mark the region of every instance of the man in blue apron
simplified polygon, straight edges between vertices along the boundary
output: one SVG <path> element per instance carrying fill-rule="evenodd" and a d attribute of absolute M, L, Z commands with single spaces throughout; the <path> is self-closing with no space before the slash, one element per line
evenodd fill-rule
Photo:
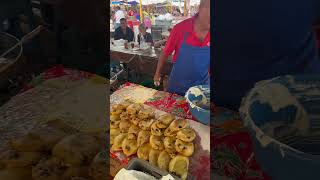
<path fill-rule="evenodd" d="M 222 106 L 234 110 L 238 110 L 242 98 L 246 95 L 256 82 L 288 74 L 292 75 L 304 73 L 320 73 L 320 62 L 317 50 L 316 43 L 312 27 L 315 20 L 319 15 L 319 1 L 315 0 L 300 1 L 298 0 L 279 0 L 263 1 L 248 0 L 246 1 L 232 1 L 231 5 L 229 1 L 217 1 L 216 5 L 217 9 L 214 13 L 213 20 L 215 28 L 214 37 L 217 47 L 214 54 L 213 69 L 213 99 L 214 103 L 218 106 Z"/>
<path fill-rule="evenodd" d="M 185 20 L 176 25 L 171 32 L 165 47 L 159 59 L 156 72 L 154 78 L 155 85 L 159 85 L 160 83 L 161 72 L 164 65 L 168 59 L 168 56 L 174 52 L 172 60 L 174 64 L 169 79 L 167 91 L 184 96 L 186 92 L 190 87 L 198 85 L 209 85 L 210 50 L 210 0 L 201 0 L 200 4 L 199 11 L 194 17 Z"/>

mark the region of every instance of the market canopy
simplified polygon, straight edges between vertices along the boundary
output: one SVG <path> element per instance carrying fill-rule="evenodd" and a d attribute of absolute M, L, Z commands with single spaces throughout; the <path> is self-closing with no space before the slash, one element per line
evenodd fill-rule
<path fill-rule="evenodd" d="M 178 6 L 181 4 L 179 3 L 184 4 L 184 0 L 141 0 L 143 6 L 144 5 L 156 4 L 165 3 L 172 3 L 172 5 Z M 127 1 L 111 0 L 111 4 L 115 5 L 116 4 L 124 4 L 135 5 L 139 4 L 140 0 L 129 0 Z M 190 5 L 192 6 L 200 4 L 200 0 L 190 0 Z"/>
<path fill-rule="evenodd" d="M 142 2 L 143 5 L 148 5 L 152 4 L 165 3 L 169 1 L 165 0 L 141 0 Z M 138 4 L 140 1 L 140 0 L 129 0 L 128 3 L 128 4 L 133 3 L 134 3 L 134 2 Z"/>
<path fill-rule="evenodd" d="M 112 6 L 113 5 L 119 4 L 132 5 L 136 5 L 140 3 L 134 0 L 128 1 L 122 1 L 124 0 L 120 1 L 116 1 L 115 0 L 111 1 Z"/>
<path fill-rule="evenodd" d="M 180 6 L 180 2 L 182 5 L 184 4 L 184 0 L 172 0 L 172 5 L 176 6 Z M 200 4 L 200 0 L 190 0 L 190 4 L 191 6 L 198 5 Z"/>

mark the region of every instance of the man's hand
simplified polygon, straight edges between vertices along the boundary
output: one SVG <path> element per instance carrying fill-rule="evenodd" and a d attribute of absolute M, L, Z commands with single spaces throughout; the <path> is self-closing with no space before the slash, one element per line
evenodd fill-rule
<path fill-rule="evenodd" d="M 157 66 L 157 67 L 154 77 L 154 85 L 156 86 L 160 86 L 161 77 L 161 73 L 164 65 L 166 62 L 168 58 L 168 56 L 167 56 L 162 53 L 161 53 Z"/>
<path fill-rule="evenodd" d="M 154 85 L 156 86 L 160 86 L 161 76 L 159 73 L 155 73 L 154 78 Z"/>

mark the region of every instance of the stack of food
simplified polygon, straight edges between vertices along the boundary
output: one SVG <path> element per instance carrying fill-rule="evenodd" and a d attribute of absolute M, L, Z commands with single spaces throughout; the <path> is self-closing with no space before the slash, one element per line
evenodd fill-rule
<path fill-rule="evenodd" d="M 0 179 L 7 180 L 86 180 L 97 180 L 106 179 L 108 174 L 106 170 L 106 152 L 102 150 L 105 146 L 105 137 L 104 133 L 72 133 L 65 131 L 62 129 L 46 126 L 47 127 L 36 129 L 21 138 L 11 140 L 10 145 L 10 149 L 0 154 Z"/>
<path fill-rule="evenodd" d="M 183 179 L 187 178 L 189 162 L 189 157 L 193 155 L 195 147 L 193 141 L 196 137 L 196 133 L 192 128 L 188 127 L 187 120 L 183 119 L 176 119 L 173 115 L 166 113 L 156 118 L 154 109 L 150 108 L 146 108 L 141 104 L 137 104 L 126 101 L 112 106 L 110 117 L 110 143 L 112 144 L 111 151 L 121 151 L 128 157 L 136 154 L 141 159 L 148 161 L 153 165 L 157 166 L 161 169 L 175 174 L 179 176 Z"/>

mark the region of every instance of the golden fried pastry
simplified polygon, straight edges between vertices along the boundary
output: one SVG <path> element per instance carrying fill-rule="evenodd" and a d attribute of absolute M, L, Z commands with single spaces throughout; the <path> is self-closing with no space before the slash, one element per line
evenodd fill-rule
<path fill-rule="evenodd" d="M 29 134 L 27 134 L 27 135 L 21 138 L 15 139 L 10 141 L 10 144 L 13 149 L 20 151 L 41 151 L 45 150 L 44 144 L 41 138 L 42 137 L 37 136 L 33 136 Z"/>
<path fill-rule="evenodd" d="M 121 133 L 119 128 L 115 129 L 110 129 L 110 144 L 112 145 L 116 136 L 117 136 Z"/>
<path fill-rule="evenodd" d="M 110 135 L 115 136 L 119 135 L 121 133 L 119 128 L 114 128 L 116 129 L 110 129 Z"/>
<path fill-rule="evenodd" d="M 0 179 L 3 180 L 32 180 L 31 166 L 27 167 L 21 168 L 16 168 L 4 169 L 0 170 Z"/>
<path fill-rule="evenodd" d="M 120 116 L 118 115 L 110 115 L 110 121 L 120 121 Z"/>
<path fill-rule="evenodd" d="M 176 152 L 176 150 L 175 146 L 176 138 L 174 137 L 165 137 L 163 143 L 164 141 L 164 146 L 166 151 L 170 154 L 175 154 Z"/>
<path fill-rule="evenodd" d="M 130 105 L 126 108 L 126 109 L 129 114 L 137 114 L 140 110 L 142 106 L 140 104 L 134 103 Z"/>
<path fill-rule="evenodd" d="M 130 119 L 129 119 L 131 123 L 137 126 L 138 126 L 140 121 L 141 121 L 139 118 L 134 115 L 130 116 Z"/>
<path fill-rule="evenodd" d="M 127 139 L 130 140 L 137 140 L 137 135 L 130 133 L 131 134 L 128 133 Z"/>
<path fill-rule="evenodd" d="M 129 157 L 130 156 L 137 153 L 138 146 L 137 141 L 136 139 L 131 139 L 130 141 L 127 137 L 122 143 L 122 149 L 124 154 Z"/>
<path fill-rule="evenodd" d="M 125 111 L 126 109 L 129 105 L 127 106 L 128 105 L 124 103 L 120 103 L 117 105 L 117 109 L 119 109 Z"/>
<path fill-rule="evenodd" d="M 178 131 L 176 131 L 172 130 L 170 126 L 169 127 L 165 129 L 164 134 L 165 136 L 170 137 L 176 137 Z"/>
<path fill-rule="evenodd" d="M 128 113 L 129 118 L 133 119 L 131 118 L 137 118 L 137 114 L 132 114 Z"/>
<path fill-rule="evenodd" d="M 175 147 L 176 151 L 180 153 L 181 155 L 186 156 L 191 156 L 194 152 L 194 144 L 191 142 L 185 142 L 179 139 L 177 139 L 175 143 Z"/>
<path fill-rule="evenodd" d="M 147 119 L 149 120 L 144 120 L 139 122 L 139 127 L 143 130 L 150 130 L 151 129 L 151 125 L 153 124 L 155 120 L 153 119 Z"/>
<path fill-rule="evenodd" d="M 172 131 L 178 131 L 182 129 L 186 128 L 187 124 L 187 120 L 183 119 L 177 119 L 175 120 L 171 123 L 169 127 L 170 127 Z"/>
<path fill-rule="evenodd" d="M 137 137 L 140 130 L 139 126 L 132 124 L 129 129 L 128 132 L 128 134 L 135 134 Z"/>
<path fill-rule="evenodd" d="M 187 178 L 189 163 L 189 159 L 186 157 L 179 155 L 178 155 L 170 161 L 169 166 L 169 172 L 175 173 L 175 174 L 180 176 L 182 180 L 185 180 Z"/>
<path fill-rule="evenodd" d="M 151 135 L 150 138 L 150 143 L 153 149 L 159 150 L 163 150 L 164 149 L 163 138 L 162 136 L 157 136 Z"/>
<path fill-rule="evenodd" d="M 51 159 L 44 159 L 40 161 L 39 162 L 36 166 L 32 167 L 32 176 L 33 180 L 61 180 L 61 177 L 65 171 L 64 167 L 63 169 L 59 164 L 57 164 L 55 160 Z"/>
<path fill-rule="evenodd" d="M 117 110 L 118 108 L 118 104 L 115 104 L 111 106 L 111 112 L 113 112 Z"/>
<path fill-rule="evenodd" d="M 143 120 L 150 119 L 148 118 L 153 118 L 154 116 L 154 112 L 151 108 L 147 108 L 145 109 L 141 109 L 138 113 L 138 118 L 142 119 Z"/>
<path fill-rule="evenodd" d="M 116 106 L 114 105 L 110 107 L 110 114 L 112 114 L 115 110 L 116 112 Z"/>
<path fill-rule="evenodd" d="M 138 138 L 137 142 L 138 140 L 138 145 L 139 147 L 145 143 L 149 142 L 150 136 L 151 135 L 150 131 L 141 130 L 138 134 Z"/>
<path fill-rule="evenodd" d="M 120 121 L 110 121 L 110 128 L 116 129 L 114 128 L 119 128 Z"/>
<path fill-rule="evenodd" d="M 162 151 L 158 150 L 152 148 L 150 151 L 149 156 L 149 160 L 150 164 L 155 165 L 153 166 L 157 166 L 158 164 L 158 159 L 159 155 L 161 152 Z"/>
<path fill-rule="evenodd" d="M 89 174 L 93 179 L 94 180 L 100 180 L 107 179 L 109 171 L 108 173 L 106 166 L 107 168 L 107 153 L 105 151 L 101 151 L 103 152 L 98 153 L 93 160 L 90 166 L 89 170 Z"/>
<path fill-rule="evenodd" d="M 116 115 L 118 116 L 123 112 L 125 111 L 122 109 L 118 108 L 116 109 L 112 109 L 110 113 L 112 115 Z"/>
<path fill-rule="evenodd" d="M 129 100 L 126 100 L 120 103 L 124 108 L 125 109 L 133 103 Z"/>
<path fill-rule="evenodd" d="M 57 158 L 61 160 L 64 164 L 69 165 L 79 166 L 85 164 L 86 164 L 91 161 L 98 152 L 102 145 L 100 143 L 95 137 L 87 134 L 75 134 L 66 137 L 60 141 L 60 142 L 55 145 L 52 151 L 52 155 Z"/>
<path fill-rule="evenodd" d="M 39 152 L 18 152 L 14 150 L 9 150 L 2 153 L 1 152 L 0 159 L 0 163 L 2 164 L 7 168 L 17 168 L 31 166 L 36 164 L 43 156 L 43 154 Z"/>
<path fill-rule="evenodd" d="M 119 134 L 119 135 L 115 137 L 113 145 L 112 144 L 111 150 L 115 151 L 119 151 L 122 150 L 122 142 L 123 142 L 126 137 L 127 139 L 127 135 L 126 133 L 123 133 Z"/>
<path fill-rule="evenodd" d="M 170 124 L 175 118 L 173 115 L 169 114 L 163 114 L 165 115 L 161 115 L 159 118 L 159 122 L 161 122 L 156 125 L 160 128 L 167 128 Z"/>
<path fill-rule="evenodd" d="M 122 112 L 120 115 L 119 119 L 122 120 L 129 120 L 129 114 L 126 112 Z"/>
<path fill-rule="evenodd" d="M 131 125 L 130 121 L 122 120 L 121 119 L 119 126 L 121 132 L 124 133 L 128 132 Z"/>
<path fill-rule="evenodd" d="M 169 169 L 169 165 L 171 158 L 167 152 L 166 151 L 162 151 L 159 155 L 157 163 L 159 168 L 165 171 L 168 171 Z"/>
<path fill-rule="evenodd" d="M 177 134 L 177 139 L 179 139 L 186 142 L 191 142 L 195 139 L 196 135 L 195 131 L 193 129 L 189 128 L 184 128 L 186 129 L 181 129 Z"/>
<path fill-rule="evenodd" d="M 138 148 L 137 153 L 138 158 L 148 161 L 149 157 L 149 154 L 152 148 L 150 144 L 148 143 L 143 144 L 141 147 Z"/>
<path fill-rule="evenodd" d="M 122 110 L 122 111 L 126 110 L 126 104 L 124 103 L 118 103 L 120 104 L 116 104 L 112 106 L 112 109 L 113 111 L 118 110 Z"/>
<path fill-rule="evenodd" d="M 88 166 L 82 166 L 78 167 L 71 167 L 67 168 L 65 172 L 63 174 L 61 179 L 64 180 L 71 180 L 73 176 L 74 177 L 79 177 L 88 178 L 89 176 L 88 172 L 89 168 Z"/>
<path fill-rule="evenodd" d="M 163 129 L 160 128 L 156 125 L 160 122 L 158 121 L 157 121 L 153 123 L 151 127 L 151 134 L 157 136 L 162 136 L 163 134 Z"/>
<path fill-rule="evenodd" d="M 10 144 L 11 144 L 12 148 L 18 151 L 46 151 L 51 150 L 56 143 L 64 137 L 68 135 L 67 134 L 61 130 L 55 128 L 49 127 L 44 127 L 44 128 L 32 130 L 32 132 L 31 132 L 26 135 L 22 137 L 17 139 L 11 140 Z"/>

